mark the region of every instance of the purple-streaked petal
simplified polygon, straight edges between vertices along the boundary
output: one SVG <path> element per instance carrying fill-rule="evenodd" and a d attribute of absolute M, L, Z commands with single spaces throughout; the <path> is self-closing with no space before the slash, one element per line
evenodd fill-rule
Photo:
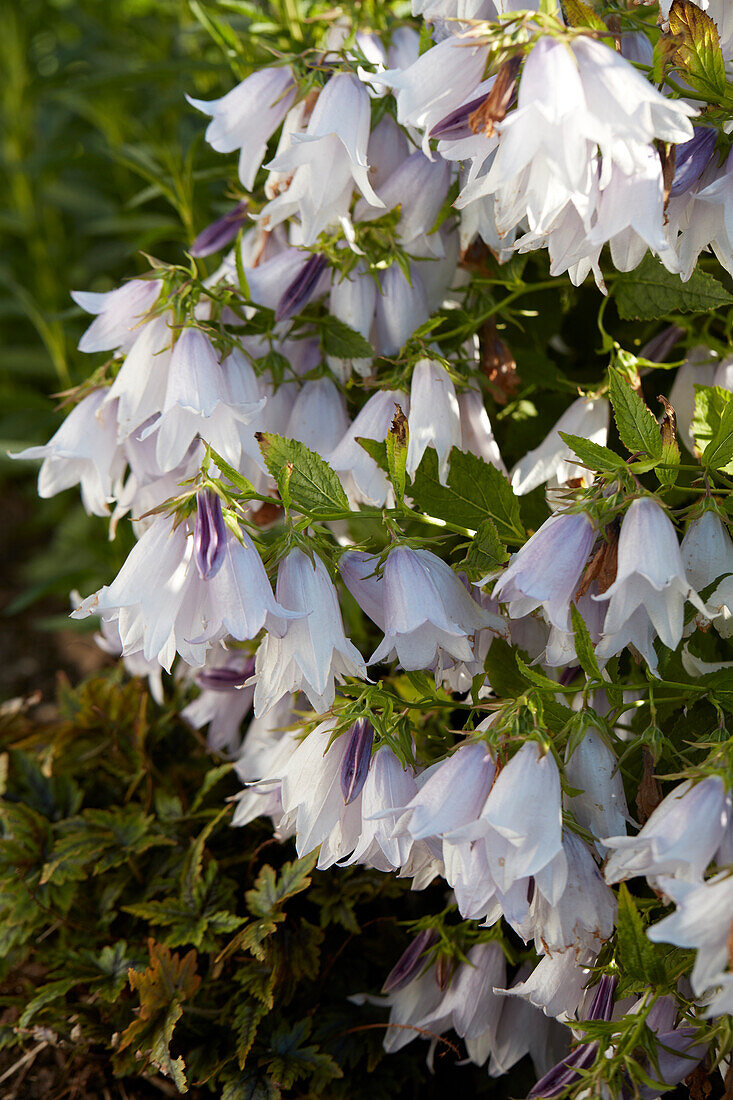
<path fill-rule="evenodd" d="M 387 977 L 382 988 L 383 993 L 393 993 L 405 987 L 419 972 L 424 964 L 424 955 L 438 940 L 438 934 L 430 928 L 419 932 L 404 952 Z"/>
<path fill-rule="evenodd" d="M 341 788 L 346 806 L 356 799 L 364 786 L 368 773 L 374 734 L 374 728 L 367 719 L 359 719 L 353 725 L 349 742 L 342 764 L 341 777 Z"/>
<path fill-rule="evenodd" d="M 226 545 L 227 534 L 219 498 L 209 490 L 197 495 L 197 511 L 193 537 L 194 541 L 194 558 L 201 580 L 210 581 L 220 569 L 223 562 Z"/>
<path fill-rule="evenodd" d="M 234 240 L 247 218 L 248 203 L 244 201 L 237 204 L 232 210 L 209 225 L 197 236 L 190 248 L 190 254 L 197 258 L 202 258 L 222 249 Z"/>

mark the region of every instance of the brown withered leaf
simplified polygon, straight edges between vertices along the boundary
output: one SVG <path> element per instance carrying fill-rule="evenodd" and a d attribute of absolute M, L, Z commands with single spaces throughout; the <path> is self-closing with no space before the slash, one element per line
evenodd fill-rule
<path fill-rule="evenodd" d="M 256 526 L 260 528 L 264 528 L 269 526 L 280 518 L 283 510 L 282 506 L 277 500 L 273 499 L 272 501 L 263 502 L 259 508 L 251 513 L 251 517 Z"/>
<path fill-rule="evenodd" d="M 494 83 L 491 90 L 481 105 L 472 112 L 468 118 L 469 125 L 474 133 L 483 132 L 487 138 L 494 134 L 495 123 L 503 120 L 513 97 L 515 86 L 522 60 L 522 55 L 518 54 L 504 61 L 499 69 Z"/>
<path fill-rule="evenodd" d="M 675 409 L 666 397 L 662 395 L 658 398 L 664 409 L 664 414 L 660 425 L 660 429 L 663 445 L 668 445 L 676 443 L 676 416 Z"/>
<path fill-rule="evenodd" d="M 615 581 L 617 573 L 619 530 L 619 525 L 615 522 L 606 527 L 604 540 L 589 562 L 576 593 L 576 597 L 580 597 L 586 594 L 595 580 L 599 594 L 606 592 Z"/>
<path fill-rule="evenodd" d="M 662 800 L 662 794 L 661 787 L 654 773 L 655 764 L 653 755 L 648 747 L 644 746 L 642 754 L 643 773 L 636 799 L 636 807 L 639 820 L 642 825 L 646 822 Z"/>
<path fill-rule="evenodd" d="M 664 218 L 666 224 L 667 218 L 667 210 L 669 202 L 671 190 L 675 175 L 676 167 L 676 145 L 657 141 L 656 144 L 662 167 L 662 173 L 664 193 Z"/>
<path fill-rule="evenodd" d="M 408 420 L 399 404 L 395 402 L 395 414 L 391 424 L 390 432 L 395 436 L 395 441 L 398 446 L 403 447 L 407 445 L 407 432 Z"/>
<path fill-rule="evenodd" d="M 684 1080 L 689 1090 L 690 1100 L 706 1100 L 711 1095 L 713 1088 L 710 1078 L 710 1069 L 707 1058 Z"/>
<path fill-rule="evenodd" d="M 495 321 L 488 321 L 482 326 L 479 335 L 480 368 L 486 378 L 489 391 L 498 405 L 504 405 L 515 396 L 521 384 L 515 360 L 507 344 L 498 335 Z"/>

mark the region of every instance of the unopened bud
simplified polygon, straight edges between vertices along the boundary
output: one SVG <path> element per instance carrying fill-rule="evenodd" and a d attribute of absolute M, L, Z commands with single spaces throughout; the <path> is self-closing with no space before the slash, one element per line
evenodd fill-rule
<path fill-rule="evenodd" d="M 447 989 L 449 985 L 455 970 L 456 962 L 453 957 L 443 954 L 439 954 L 436 960 L 435 967 L 435 981 L 442 993 Z"/>
<path fill-rule="evenodd" d="M 206 581 L 211 580 L 219 570 L 223 562 L 227 536 L 220 501 L 217 495 L 210 490 L 197 494 L 197 512 L 193 538 L 194 546 L 194 559 L 201 578 Z"/>
<path fill-rule="evenodd" d="M 275 320 L 279 322 L 289 318 L 300 311 L 307 304 L 314 292 L 317 284 L 328 262 L 325 256 L 318 254 L 313 254 L 308 259 L 296 276 L 286 288 L 280 298 L 275 311 Z"/>
<path fill-rule="evenodd" d="M 247 202 L 240 202 L 229 212 L 206 227 L 196 238 L 190 248 L 190 254 L 197 258 L 205 257 L 220 250 L 233 241 L 246 220 L 248 207 Z"/>
<path fill-rule="evenodd" d="M 438 935 L 434 930 L 428 929 L 419 932 L 412 942 L 404 952 L 387 977 L 382 988 L 383 993 L 395 992 L 405 987 L 419 973 L 423 965 L 423 956 L 438 941 Z"/>
<path fill-rule="evenodd" d="M 365 719 L 359 719 L 353 725 L 349 742 L 343 761 L 341 773 L 341 788 L 346 806 L 356 799 L 361 791 L 367 778 L 373 742 L 374 730 L 372 724 Z"/>

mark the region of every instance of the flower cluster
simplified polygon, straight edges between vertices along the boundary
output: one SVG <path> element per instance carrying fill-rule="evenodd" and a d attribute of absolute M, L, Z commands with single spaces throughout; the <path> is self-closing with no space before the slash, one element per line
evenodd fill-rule
<path fill-rule="evenodd" d="M 718 643 L 733 634 L 733 542 L 729 533 L 733 376 L 717 336 L 691 351 L 692 331 L 664 330 L 636 356 L 600 330 L 611 364 L 601 380 L 554 379 L 547 432 L 521 436 L 541 376 L 515 399 L 522 372 L 497 328 L 532 326 L 536 310 L 514 311 L 527 252 L 548 251 L 550 275 L 570 292 L 592 272 L 604 292 L 610 268 L 629 273 L 651 252 L 671 274 L 689 279 L 706 247 L 733 273 L 733 160 L 723 157 L 729 125 L 705 107 L 696 68 L 652 82 L 652 37 L 672 43 L 684 9 L 695 8 L 724 65 L 733 59 L 733 28 L 722 4 L 675 0 L 658 26 L 639 17 L 569 22 L 549 4 L 428 2 L 412 5 L 433 40 L 402 24 L 383 31 L 330 27 L 317 67 L 291 61 L 259 69 L 216 101 L 190 100 L 209 120 L 205 138 L 219 153 L 238 153 L 239 201 L 191 244 L 191 267 L 162 265 L 106 294 L 76 293 L 76 304 L 95 316 L 78 349 L 109 356 L 51 441 L 14 457 L 42 458 L 38 492 L 45 497 L 78 483 L 88 512 L 110 518 L 111 533 L 129 515 L 137 542 L 112 583 L 78 601 L 72 617 L 99 616 L 103 644 L 162 694 L 161 667 L 193 692 L 183 717 L 208 732 L 211 749 L 232 757 L 243 786 L 232 824 L 269 816 L 277 839 L 293 838 L 299 857 L 317 852 L 318 868 L 357 864 L 410 880 L 415 891 L 443 881 L 451 919 L 431 918 L 385 982 L 386 1051 L 454 1029 L 473 1061 L 497 1077 L 530 1053 L 538 1080 L 531 1095 L 656 1095 L 723 1051 L 715 1020 L 733 1010 L 730 922 L 733 905 L 733 761 L 724 729 L 732 695 Z M 658 421 L 645 401 L 642 379 L 683 338 L 687 351 Z M 631 938 L 638 960 L 662 943 L 696 951 L 689 973 L 654 954 L 655 996 L 627 971 Z M 624 881 L 642 879 L 644 907 L 677 906 L 646 930 Z M 700 708 L 689 731 L 681 716 L 668 738 L 661 734 L 683 687 Z M 521 441 L 493 428 L 488 413 L 509 420 Z M 643 1058 L 622 1052 L 644 1027 Z M 683 465 L 675 427 L 696 465 Z M 664 798 L 658 776 L 677 777 Z M 225 251 L 209 275 L 202 261 Z"/>

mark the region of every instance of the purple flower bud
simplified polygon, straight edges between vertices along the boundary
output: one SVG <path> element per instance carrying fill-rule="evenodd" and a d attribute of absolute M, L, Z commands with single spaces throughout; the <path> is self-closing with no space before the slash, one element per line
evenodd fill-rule
<path fill-rule="evenodd" d="M 363 787 L 367 777 L 371 755 L 374 732 L 373 726 L 365 719 L 359 719 L 353 725 L 349 742 L 342 764 L 341 777 L 341 788 L 346 806 L 357 798 Z"/>
<path fill-rule="evenodd" d="M 692 139 L 676 147 L 675 173 L 670 190 L 670 197 L 677 197 L 689 191 L 699 179 L 713 157 L 718 133 L 713 129 L 706 127 L 694 127 L 694 135 Z"/>
<path fill-rule="evenodd" d="M 676 325 L 671 325 L 663 329 L 660 333 L 645 344 L 639 353 L 639 357 L 655 362 L 663 362 L 678 340 L 685 334 L 685 330 Z"/>
<path fill-rule="evenodd" d="M 197 258 L 202 258 L 222 249 L 233 240 L 246 220 L 248 206 L 247 201 L 239 203 L 228 213 L 216 220 L 204 229 L 196 238 L 190 248 L 190 254 Z"/>
<path fill-rule="evenodd" d="M 200 670 L 196 675 L 196 682 L 203 690 L 226 693 L 241 688 L 254 673 L 255 665 L 255 660 L 252 656 L 236 666 L 225 666 Z"/>
<path fill-rule="evenodd" d="M 404 988 L 419 972 L 424 962 L 423 955 L 438 941 L 438 935 L 434 930 L 429 929 L 419 932 L 412 942 L 404 952 L 387 977 L 382 988 L 383 993 L 392 993 Z"/>
<path fill-rule="evenodd" d="M 697 1032 L 694 1027 L 687 1026 L 657 1034 L 658 1047 L 657 1052 L 658 1071 L 648 1063 L 645 1068 L 650 1077 L 667 1086 L 675 1086 L 690 1075 L 705 1056 L 709 1044 L 695 1042 Z M 639 1090 L 642 1100 L 655 1100 L 659 1095 L 659 1089 L 645 1086 Z"/>
<path fill-rule="evenodd" d="M 217 573 L 223 563 L 227 536 L 219 498 L 211 490 L 197 494 L 197 511 L 194 532 L 194 559 L 202 580 L 211 580 Z"/>
<path fill-rule="evenodd" d="M 430 137 L 445 140 L 460 140 L 474 135 L 468 120 L 470 115 L 486 101 L 486 95 L 484 94 L 460 106 L 452 111 L 435 125 L 430 132 Z"/>
<path fill-rule="evenodd" d="M 598 1052 L 598 1042 L 593 1042 L 580 1046 L 564 1059 L 553 1067 L 537 1082 L 528 1095 L 528 1098 L 535 1097 L 550 1098 L 560 1095 L 582 1075 L 577 1071 L 590 1068 Z M 604 975 L 600 980 L 588 1012 L 588 1019 L 611 1020 L 615 992 L 618 982 L 617 978 Z"/>
<path fill-rule="evenodd" d="M 275 311 L 275 320 L 280 321 L 290 318 L 306 305 L 312 295 L 321 276 L 327 265 L 327 260 L 325 256 L 317 254 L 312 254 L 305 263 L 292 281 L 286 288 L 280 298 Z"/>

